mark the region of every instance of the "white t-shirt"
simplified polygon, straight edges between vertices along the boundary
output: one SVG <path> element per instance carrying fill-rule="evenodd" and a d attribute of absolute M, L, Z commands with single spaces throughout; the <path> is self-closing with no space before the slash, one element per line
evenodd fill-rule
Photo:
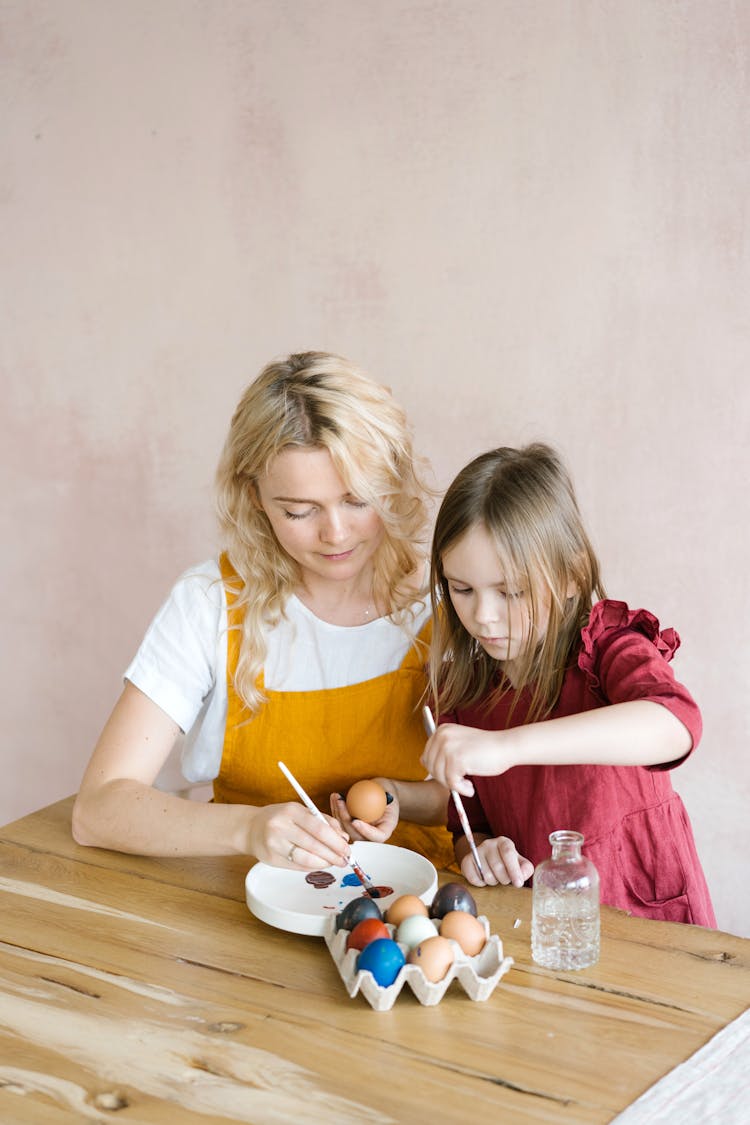
<path fill-rule="evenodd" d="M 211 782 L 218 774 L 222 756 L 227 710 L 226 665 L 227 606 L 218 561 L 211 560 L 188 570 L 179 578 L 153 620 L 135 656 L 124 675 L 173 719 L 185 734 L 182 755 L 182 772 L 189 783 Z M 294 595 L 286 603 L 286 615 L 266 636 L 268 649 L 264 669 L 265 687 L 277 691 L 306 691 L 343 687 L 368 680 L 400 668 L 412 640 L 404 630 L 385 617 L 359 626 L 345 627 L 322 622 Z M 429 616 L 429 602 L 419 608 L 413 631 L 418 632 Z"/>

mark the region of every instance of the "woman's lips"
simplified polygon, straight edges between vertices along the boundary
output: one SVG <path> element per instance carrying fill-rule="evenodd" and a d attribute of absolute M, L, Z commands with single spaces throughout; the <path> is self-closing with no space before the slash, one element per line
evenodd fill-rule
<path fill-rule="evenodd" d="M 323 553 L 322 557 L 328 561 L 338 561 L 348 559 L 353 553 L 355 548 L 352 548 L 346 551 L 335 553 Z"/>

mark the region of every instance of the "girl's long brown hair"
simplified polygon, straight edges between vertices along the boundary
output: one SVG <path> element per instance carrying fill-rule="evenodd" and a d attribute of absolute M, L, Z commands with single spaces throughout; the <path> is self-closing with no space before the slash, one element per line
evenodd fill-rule
<path fill-rule="evenodd" d="M 571 479 L 558 454 L 547 444 L 535 443 L 522 448 L 503 447 L 481 454 L 463 469 L 448 488 L 438 512 L 433 539 L 431 572 L 434 624 L 430 661 L 431 688 L 439 713 L 486 700 L 489 709 L 511 686 L 500 674 L 501 667 L 466 630 L 455 612 L 442 568 L 443 555 L 471 529 L 481 525 L 496 542 L 501 570 L 508 582 L 519 583 L 527 593 L 532 636 L 542 593 L 551 601 L 546 633 L 540 643 L 530 643 L 514 667 L 514 691 L 530 686 L 532 694 L 528 722 L 546 716 L 554 706 L 561 689 L 563 677 L 595 599 L 605 597 L 598 561 L 582 523 Z"/>

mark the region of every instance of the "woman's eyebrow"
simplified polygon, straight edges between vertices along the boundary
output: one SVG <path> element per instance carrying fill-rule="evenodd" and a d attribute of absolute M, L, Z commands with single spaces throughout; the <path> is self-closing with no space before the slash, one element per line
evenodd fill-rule
<path fill-rule="evenodd" d="M 301 497 L 295 497 L 279 495 L 275 495 L 270 498 L 278 502 L 301 504 L 313 504 L 317 505 L 323 503 L 320 499 Z M 352 492 L 348 491 L 337 498 L 340 500 L 353 499 L 354 495 Z"/>

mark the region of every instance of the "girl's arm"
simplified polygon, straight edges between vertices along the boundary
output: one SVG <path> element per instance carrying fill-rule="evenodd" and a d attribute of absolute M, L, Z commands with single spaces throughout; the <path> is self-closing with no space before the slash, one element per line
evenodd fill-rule
<path fill-rule="evenodd" d="M 173 746 L 180 729 L 164 711 L 128 681 L 103 730 L 83 778 L 73 811 L 73 836 L 78 844 L 107 848 L 128 853 L 157 856 L 180 856 L 251 855 L 278 866 L 310 868 L 344 864 L 348 845 L 335 821 L 323 824 L 299 802 L 261 807 L 191 801 L 156 790 L 152 784 Z M 287 860 L 292 844 L 296 845 L 293 863 Z"/>
<path fill-rule="evenodd" d="M 500 731 L 487 731 L 449 723 L 442 725 L 428 741 L 421 759 L 426 769 L 447 788 L 455 788 L 465 796 L 473 796 L 474 788 L 465 775 L 493 776 L 501 774 L 515 765 L 560 765 L 593 764 L 621 766 L 649 766 L 678 761 L 692 750 L 692 735 L 684 724 L 663 705 L 647 700 L 634 700 L 610 705 L 573 715 L 547 720 Z"/>

